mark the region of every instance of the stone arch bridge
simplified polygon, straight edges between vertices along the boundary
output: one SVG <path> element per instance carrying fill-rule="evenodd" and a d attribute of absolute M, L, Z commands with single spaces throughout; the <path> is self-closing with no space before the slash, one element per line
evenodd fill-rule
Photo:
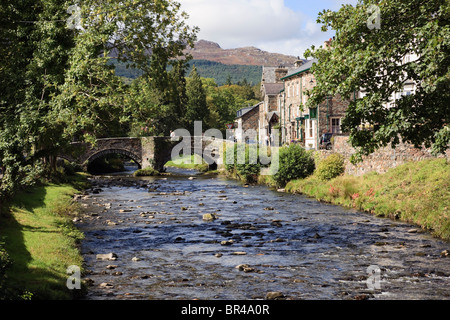
<path fill-rule="evenodd" d="M 224 140 L 205 137 L 179 137 L 175 138 L 165 137 L 144 137 L 140 138 L 112 138 L 98 139 L 94 145 L 87 143 L 72 143 L 68 149 L 58 155 L 59 157 L 78 164 L 87 169 L 88 165 L 97 159 L 109 154 L 118 154 L 123 155 L 132 160 L 142 169 L 151 167 L 160 172 L 164 170 L 164 165 L 172 159 L 173 151 L 177 155 L 191 155 L 196 154 L 201 156 L 212 168 L 216 167 L 222 163 L 223 155 L 223 146 Z"/>

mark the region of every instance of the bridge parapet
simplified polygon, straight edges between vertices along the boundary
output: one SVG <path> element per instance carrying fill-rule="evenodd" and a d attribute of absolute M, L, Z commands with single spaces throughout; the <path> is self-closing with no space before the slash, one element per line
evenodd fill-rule
<path fill-rule="evenodd" d="M 60 157 L 79 164 L 87 168 L 88 164 L 99 158 L 109 154 L 119 154 L 124 155 L 137 163 L 143 169 L 151 167 L 160 172 L 164 170 L 164 166 L 168 161 L 172 160 L 172 154 L 179 155 L 190 155 L 197 154 L 203 157 L 209 165 L 217 164 L 222 158 L 223 140 L 206 137 L 180 137 L 176 138 L 166 137 L 143 137 L 141 138 L 115 138 L 97 139 L 95 146 L 88 143 L 72 143 L 69 152 L 60 155 Z"/>

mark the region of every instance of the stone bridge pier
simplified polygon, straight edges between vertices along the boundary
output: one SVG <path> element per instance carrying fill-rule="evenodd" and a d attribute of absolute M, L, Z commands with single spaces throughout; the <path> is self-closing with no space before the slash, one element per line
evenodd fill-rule
<path fill-rule="evenodd" d="M 69 149 L 61 153 L 59 157 L 78 164 L 87 169 L 88 165 L 97 159 L 105 156 L 109 154 L 116 154 L 123 155 L 132 160 L 142 169 L 150 167 L 158 171 L 162 172 L 166 163 L 172 159 L 172 153 L 176 156 L 183 155 L 191 155 L 195 154 L 199 155 L 213 168 L 221 165 L 223 157 L 223 140 L 204 137 L 181 137 L 177 138 L 163 137 L 144 137 L 140 138 L 115 138 L 97 139 L 95 145 L 87 143 L 72 143 Z"/>

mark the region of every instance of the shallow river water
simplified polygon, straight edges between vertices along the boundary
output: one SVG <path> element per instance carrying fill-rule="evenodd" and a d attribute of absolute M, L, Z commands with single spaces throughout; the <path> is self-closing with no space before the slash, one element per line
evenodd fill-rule
<path fill-rule="evenodd" d="M 171 177 L 138 179 L 101 177 L 93 181 L 96 192 L 80 199 L 85 213 L 77 224 L 86 235 L 81 247 L 87 272 L 86 279 L 91 282 L 87 299 L 156 299 L 160 300 L 189 299 L 247 300 L 265 298 L 268 292 L 280 292 L 287 299 L 450 299 L 450 258 L 440 253 L 450 249 L 450 243 L 438 240 L 411 225 L 319 202 L 300 195 L 281 193 L 264 186 L 245 186 L 239 182 L 218 177 L 199 176 L 190 171 L 189 175 L 179 175 Z M 115 260 L 101 260 L 99 254 L 114 254 Z M 217 220 L 203 221 L 203 214 L 215 214 Z"/>

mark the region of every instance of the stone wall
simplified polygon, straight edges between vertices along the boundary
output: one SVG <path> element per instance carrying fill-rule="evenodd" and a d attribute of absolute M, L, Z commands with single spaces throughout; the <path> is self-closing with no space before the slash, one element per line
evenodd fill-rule
<path fill-rule="evenodd" d="M 258 106 L 257 106 L 247 113 L 242 117 L 242 129 L 245 133 L 245 131 L 253 130 L 256 132 L 258 129 L 259 111 L 260 107 Z M 257 137 L 253 138 L 256 139 L 256 138 Z"/>
<path fill-rule="evenodd" d="M 390 146 L 380 149 L 371 155 L 363 157 L 363 162 L 356 165 L 351 164 L 350 157 L 355 153 L 355 149 L 348 143 L 349 136 L 336 136 L 334 139 L 333 151 L 320 150 L 321 157 L 326 157 L 333 153 L 341 153 L 345 158 L 346 170 L 346 174 L 354 175 L 358 176 L 363 175 L 369 172 L 375 171 L 379 173 L 385 173 L 390 169 L 398 166 L 410 161 L 420 161 L 428 159 L 443 158 L 450 159 L 450 150 L 447 150 L 446 155 L 441 155 L 437 157 L 432 156 L 430 149 L 415 149 L 412 145 L 403 143 L 399 144 L 394 150 Z"/>

